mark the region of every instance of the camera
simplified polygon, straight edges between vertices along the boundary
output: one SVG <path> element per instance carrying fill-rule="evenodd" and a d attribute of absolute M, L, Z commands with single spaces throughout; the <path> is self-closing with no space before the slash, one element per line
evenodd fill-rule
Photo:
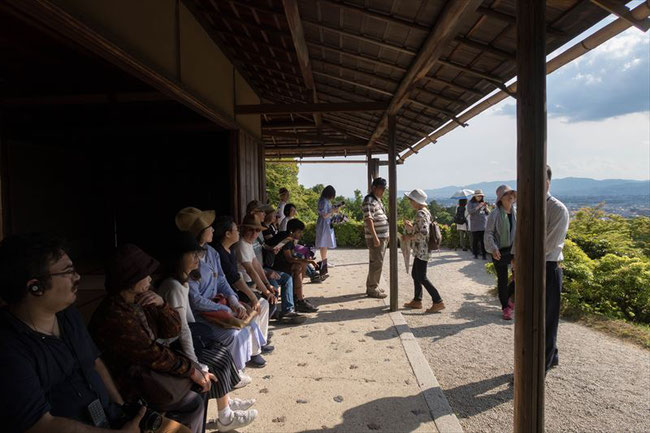
<path fill-rule="evenodd" d="M 146 408 L 145 414 L 139 423 L 139 428 L 143 431 L 147 432 L 151 431 L 154 432 L 159 429 L 162 423 L 163 419 L 159 413 L 148 408 Z M 146 407 L 147 405 L 145 401 L 139 398 L 136 402 L 128 402 L 122 405 L 122 410 L 127 418 L 125 421 L 133 419 L 138 413 L 141 407 Z"/>

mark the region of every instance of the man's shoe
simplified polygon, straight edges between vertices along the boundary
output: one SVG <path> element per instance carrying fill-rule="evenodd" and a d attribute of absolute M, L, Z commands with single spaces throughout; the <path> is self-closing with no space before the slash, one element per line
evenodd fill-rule
<path fill-rule="evenodd" d="M 306 301 L 306 300 L 302 299 L 301 300 L 297 300 L 295 303 L 295 307 L 296 311 L 303 313 L 313 313 L 318 311 L 318 308 L 317 308 Z"/>
<path fill-rule="evenodd" d="M 423 307 L 422 302 L 418 300 L 413 300 L 409 302 L 402 305 L 406 308 L 417 309 L 422 309 Z"/>
<path fill-rule="evenodd" d="M 218 420 L 217 421 L 217 430 L 220 432 L 225 432 L 230 431 L 244 427 L 250 424 L 254 421 L 258 414 L 257 410 L 252 409 L 245 411 L 233 411 L 232 419 L 229 423 L 225 424 Z"/>
<path fill-rule="evenodd" d="M 229 401 L 229 405 L 231 410 L 236 411 L 245 411 L 249 409 L 255 404 L 256 400 L 254 399 L 242 399 L 230 397 Z"/>
<path fill-rule="evenodd" d="M 441 301 L 437 303 L 433 303 L 433 305 L 429 308 L 424 311 L 427 313 L 436 313 L 441 311 L 446 308 L 444 303 L 445 302 Z"/>
<path fill-rule="evenodd" d="M 382 299 L 387 297 L 387 294 L 383 292 L 379 291 L 374 291 L 376 292 L 367 292 L 367 296 L 371 298 L 375 298 Z"/>
<path fill-rule="evenodd" d="M 307 317 L 299 314 L 294 311 L 290 311 L 286 313 L 281 313 L 280 317 L 280 321 L 284 322 L 285 323 L 296 324 L 300 324 L 305 322 L 307 318 Z"/>
<path fill-rule="evenodd" d="M 252 382 L 252 378 L 241 371 L 239 371 L 240 382 L 237 383 L 234 387 L 235 389 L 239 389 L 244 387 L 251 383 Z"/>
<path fill-rule="evenodd" d="M 266 366 L 266 360 L 259 354 L 251 357 L 251 359 L 245 364 L 249 367 L 254 368 L 262 368 Z"/>
<path fill-rule="evenodd" d="M 266 354 L 270 353 L 274 351 L 274 346 L 268 344 L 261 347 L 261 352 L 265 354 Z"/>

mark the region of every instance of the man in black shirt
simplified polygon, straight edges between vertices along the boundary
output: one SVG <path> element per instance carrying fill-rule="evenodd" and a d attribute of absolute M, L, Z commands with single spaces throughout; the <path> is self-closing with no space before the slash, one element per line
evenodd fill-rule
<path fill-rule="evenodd" d="M 87 331 L 77 310 L 71 306 L 75 300 L 80 278 L 59 240 L 43 234 L 26 235 L 9 237 L 0 242 L 0 297 L 8 305 L 0 309 L 0 424 L 3 432 L 103 432 L 122 424 L 120 432 L 140 432 L 138 424 L 144 413 L 144 407 L 137 416 L 124 424 L 120 407 L 124 402 Z"/>

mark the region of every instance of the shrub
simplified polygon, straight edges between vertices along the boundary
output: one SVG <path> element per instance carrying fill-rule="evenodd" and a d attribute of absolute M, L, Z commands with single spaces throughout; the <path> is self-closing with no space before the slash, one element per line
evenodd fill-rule
<path fill-rule="evenodd" d="M 439 224 L 442 235 L 442 247 L 452 249 L 456 249 L 460 247 L 460 240 L 455 224 L 447 225 Z"/>
<path fill-rule="evenodd" d="M 358 248 L 365 247 L 365 239 L 363 223 L 357 221 L 351 220 L 341 224 L 335 225 L 335 234 L 338 247 L 343 247 Z M 315 243 L 315 231 L 316 223 L 310 221 L 306 226 L 302 239 L 302 243 L 314 245 Z"/>

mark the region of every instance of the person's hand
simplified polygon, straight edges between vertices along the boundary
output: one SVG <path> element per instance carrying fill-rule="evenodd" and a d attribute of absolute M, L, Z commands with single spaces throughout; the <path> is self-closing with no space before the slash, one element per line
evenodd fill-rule
<path fill-rule="evenodd" d="M 267 278 L 274 280 L 278 280 L 280 279 L 280 275 L 275 271 L 271 271 L 267 273 Z"/>
<path fill-rule="evenodd" d="M 334 207 L 333 209 L 333 213 L 335 214 L 340 212 L 340 207 Z"/>
<path fill-rule="evenodd" d="M 277 301 L 277 299 L 273 291 L 269 290 L 268 292 L 264 294 L 266 298 L 270 305 L 275 305 Z"/>
<path fill-rule="evenodd" d="M 207 373 L 207 376 L 210 381 L 216 383 L 218 383 L 218 379 L 215 375 L 211 373 Z"/>
<path fill-rule="evenodd" d="M 233 312 L 238 319 L 242 319 L 243 320 L 246 318 L 248 314 L 246 308 L 240 304 L 238 304 L 235 308 L 234 306 Z"/>
<path fill-rule="evenodd" d="M 211 386 L 211 382 L 207 375 L 206 375 L 201 371 L 193 367 L 190 375 L 190 379 L 195 383 L 201 387 L 201 393 L 205 393 L 209 391 Z"/>
<path fill-rule="evenodd" d="M 493 258 L 498 261 L 499 260 L 501 259 L 501 255 L 499 250 L 495 250 L 492 254 Z"/>
<path fill-rule="evenodd" d="M 154 292 L 150 290 L 144 292 L 137 296 L 136 303 L 142 306 L 152 305 L 160 307 L 164 304 L 164 300 L 160 296 Z"/>
<path fill-rule="evenodd" d="M 413 223 L 409 220 L 405 220 L 404 223 L 405 227 L 411 228 L 413 227 Z"/>
<path fill-rule="evenodd" d="M 144 416 L 146 412 L 146 407 L 142 406 L 134 418 L 127 422 L 123 425 L 119 432 L 126 433 L 140 433 L 140 429 L 139 424 L 141 420 Z"/>
<path fill-rule="evenodd" d="M 379 247 L 381 243 L 380 242 L 379 238 L 375 236 L 373 240 L 373 246 L 375 247 Z"/>
<path fill-rule="evenodd" d="M 277 288 L 273 285 L 269 283 L 267 285 L 267 289 L 277 297 L 279 294 L 279 289 Z"/>
<path fill-rule="evenodd" d="M 313 260 L 307 260 L 307 263 L 312 265 L 315 269 L 318 266 L 316 262 Z"/>

